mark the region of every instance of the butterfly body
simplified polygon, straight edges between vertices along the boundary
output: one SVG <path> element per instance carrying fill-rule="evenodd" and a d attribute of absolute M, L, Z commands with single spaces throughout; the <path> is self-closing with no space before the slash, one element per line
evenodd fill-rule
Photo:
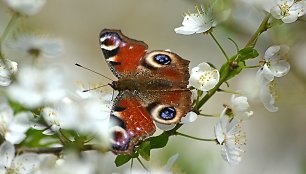
<path fill-rule="evenodd" d="M 100 34 L 100 42 L 102 51 L 110 68 L 118 80 L 111 83 L 112 88 L 120 92 L 115 98 L 111 114 L 111 118 L 114 120 L 115 124 L 111 131 L 113 131 L 112 152 L 119 154 L 131 154 L 134 148 L 139 142 L 152 135 L 155 131 L 155 126 L 153 121 L 163 124 L 174 124 L 179 122 L 181 118 L 187 114 L 191 108 L 191 92 L 187 87 L 189 78 L 188 61 L 180 57 L 176 54 L 168 51 L 158 50 L 147 53 L 147 46 L 144 42 L 131 39 L 123 35 L 120 30 L 115 30 L 103 29 Z"/>

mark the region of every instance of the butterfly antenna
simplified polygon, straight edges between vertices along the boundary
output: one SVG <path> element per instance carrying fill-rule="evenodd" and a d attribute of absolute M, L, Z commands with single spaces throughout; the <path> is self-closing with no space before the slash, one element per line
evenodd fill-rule
<path fill-rule="evenodd" d="M 114 81 L 112 79 L 100 73 L 88 68 L 81 65 L 77 63 L 75 63 L 75 65 L 82 68 L 92 72 L 101 76 L 111 81 Z"/>
<path fill-rule="evenodd" d="M 107 85 L 103 85 L 96 87 L 87 89 L 82 91 L 83 92 L 87 92 L 101 88 L 109 85 L 110 84 L 105 84 Z"/>

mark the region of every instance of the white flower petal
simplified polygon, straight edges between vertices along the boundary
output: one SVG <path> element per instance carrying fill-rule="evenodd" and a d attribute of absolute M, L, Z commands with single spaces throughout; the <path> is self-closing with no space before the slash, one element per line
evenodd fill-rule
<path fill-rule="evenodd" d="M 231 102 L 231 108 L 236 111 L 241 112 L 242 112 L 246 111 L 249 107 L 248 100 L 247 102 L 247 97 L 243 96 L 240 96 L 236 97 L 235 95 L 232 95 Z"/>
<path fill-rule="evenodd" d="M 7 141 L 13 144 L 18 144 L 23 140 L 24 140 L 26 136 L 25 133 L 22 132 L 10 131 L 6 133 L 5 136 L 6 141 Z"/>
<path fill-rule="evenodd" d="M 282 18 L 282 21 L 285 23 L 290 23 L 295 22 L 298 18 L 299 13 L 296 11 L 291 11 L 289 15 Z"/>
<path fill-rule="evenodd" d="M 290 10 L 292 11 L 296 11 L 298 13 L 298 17 L 303 16 L 306 12 L 306 2 L 304 1 L 301 1 L 297 2 L 291 6 Z"/>
<path fill-rule="evenodd" d="M 11 76 L 12 75 L 16 73 L 17 72 L 17 68 L 18 64 L 15 62 L 11 61 L 7 59 L 3 60 L 0 60 L 0 86 L 6 86 L 10 85 L 11 81 L 12 81 Z"/>
<path fill-rule="evenodd" d="M 276 77 L 280 77 L 284 76 L 288 73 L 290 69 L 290 65 L 287 61 L 283 60 L 281 60 L 276 64 L 274 64 L 270 66 L 270 69 L 274 76 Z"/>
<path fill-rule="evenodd" d="M 20 13 L 24 15 L 30 16 L 35 14 L 39 12 L 46 2 L 46 0 L 12 0 L 5 0 L 5 1 L 9 7 L 13 9 L 15 11 Z"/>
<path fill-rule="evenodd" d="M 271 8 L 270 12 L 273 17 L 277 19 L 281 19 L 282 18 L 281 14 L 281 10 L 278 6 L 274 6 L 276 7 Z"/>
<path fill-rule="evenodd" d="M 29 174 L 33 173 L 34 169 L 38 166 L 39 162 L 39 159 L 37 154 L 27 153 L 25 153 L 21 155 L 16 157 L 13 162 L 13 166 L 14 164 L 15 168 L 18 168 L 20 173 L 25 174 Z"/>
<path fill-rule="evenodd" d="M 261 101 L 264 105 L 267 110 L 271 112 L 275 112 L 278 111 L 278 107 L 275 106 L 275 100 L 274 96 L 270 93 L 269 84 L 265 84 L 267 85 L 262 85 L 261 87 L 259 96 Z"/>
<path fill-rule="evenodd" d="M 30 112 L 20 112 L 22 113 L 18 113 L 14 118 L 14 121 L 11 123 L 9 128 L 12 130 L 14 130 L 20 132 L 26 132 L 30 127 L 30 121 L 28 121 L 32 118 L 33 114 Z"/>
<path fill-rule="evenodd" d="M 13 145 L 11 143 L 7 142 L 3 142 L 0 147 L 0 166 L 10 167 L 15 155 L 15 149 Z"/>
<path fill-rule="evenodd" d="M 239 151 L 229 148 L 227 147 L 229 146 L 224 145 L 221 150 L 221 154 L 222 158 L 226 161 L 231 165 L 236 165 L 240 163 L 241 159 L 242 159 Z"/>
<path fill-rule="evenodd" d="M 193 122 L 197 119 L 198 115 L 194 112 L 190 112 L 188 113 L 187 113 L 185 117 L 182 117 L 181 122 L 183 124 L 187 124 Z"/>
<path fill-rule="evenodd" d="M 264 59 L 267 61 L 269 61 L 269 59 L 279 52 L 281 48 L 281 46 L 279 45 L 275 45 L 277 46 L 272 46 L 267 49 L 264 55 Z"/>

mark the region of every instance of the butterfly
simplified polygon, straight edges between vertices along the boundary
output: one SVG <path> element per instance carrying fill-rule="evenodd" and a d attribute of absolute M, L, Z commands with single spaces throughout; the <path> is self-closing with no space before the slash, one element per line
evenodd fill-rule
<path fill-rule="evenodd" d="M 119 30 L 104 29 L 100 33 L 100 45 L 106 61 L 112 72 L 119 80 L 113 81 L 110 85 L 114 90 L 118 90 L 119 94 L 115 97 L 113 106 L 110 115 L 114 125 L 110 130 L 113 136 L 111 142 L 111 150 L 116 154 L 131 154 L 140 141 L 143 141 L 154 133 L 156 129 L 155 125 L 153 121 L 163 124 L 174 124 L 180 122 L 181 118 L 185 116 L 191 109 L 191 91 L 187 88 L 189 76 L 189 61 L 182 58 L 176 54 L 169 51 L 158 50 L 147 52 L 148 47 L 146 43 L 137 40 L 131 39 L 126 36 Z"/>

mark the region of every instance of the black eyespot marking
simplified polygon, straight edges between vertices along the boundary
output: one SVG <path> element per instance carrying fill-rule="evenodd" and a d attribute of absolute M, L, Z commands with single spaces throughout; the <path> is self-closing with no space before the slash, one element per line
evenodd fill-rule
<path fill-rule="evenodd" d="M 126 108 L 118 106 L 114 106 L 113 110 L 115 111 L 119 111 L 120 112 L 125 110 Z"/>
<path fill-rule="evenodd" d="M 126 128 L 126 127 L 123 121 L 118 117 L 112 114 L 110 116 L 110 122 L 114 125 L 118 126 L 124 129 Z"/>
<path fill-rule="evenodd" d="M 176 114 L 176 111 L 174 107 L 166 107 L 162 109 L 159 113 L 160 118 L 161 118 L 165 120 L 173 120 L 171 119 L 175 118 Z"/>
<path fill-rule="evenodd" d="M 164 65 L 169 65 L 171 63 L 171 59 L 168 55 L 162 54 L 158 54 L 154 56 L 154 61 L 159 64 Z"/>

